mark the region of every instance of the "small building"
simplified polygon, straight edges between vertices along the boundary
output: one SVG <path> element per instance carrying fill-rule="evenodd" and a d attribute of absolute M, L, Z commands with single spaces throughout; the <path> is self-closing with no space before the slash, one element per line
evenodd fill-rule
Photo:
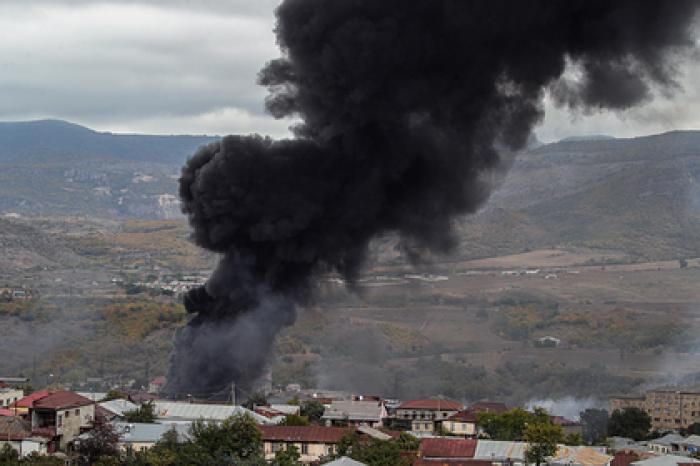
<path fill-rule="evenodd" d="M 0 387 L 0 408 L 7 408 L 13 405 L 18 401 L 24 396 L 23 390 L 15 388 L 6 387 Z"/>
<path fill-rule="evenodd" d="M 379 401 L 334 400 L 324 411 L 322 419 L 327 426 L 359 426 L 380 427 L 387 416 L 386 410 L 383 404 Z"/>
<path fill-rule="evenodd" d="M 535 346 L 542 348 L 558 348 L 561 344 L 561 340 L 555 337 L 551 336 L 545 336 L 535 340 Z"/>
<path fill-rule="evenodd" d="M 316 426 L 261 426 L 265 460 L 272 460 L 277 452 L 292 446 L 296 447 L 300 454 L 300 461 L 304 464 L 310 464 L 317 463 L 321 458 L 335 454 L 338 444 L 342 438 L 351 434 L 353 430 L 349 428 Z"/>
<path fill-rule="evenodd" d="M 460 403 L 448 400 L 436 399 L 426 399 L 422 400 L 412 400 L 402 403 L 396 410 L 396 419 L 410 420 L 411 424 L 411 430 L 415 432 L 428 433 L 434 432 L 439 426 L 435 425 L 462 410 L 465 407 Z"/>
<path fill-rule="evenodd" d="M 475 437 L 477 433 L 476 425 L 477 419 L 476 415 L 474 412 L 467 410 L 463 410 L 447 418 L 441 422 L 441 430 L 453 435 L 457 435 L 467 437 Z"/>
<path fill-rule="evenodd" d="M 676 456 L 677 455 L 663 455 L 632 462 L 630 466 L 684 466 L 692 464 L 699 464 L 700 460 L 692 458 Z"/>
<path fill-rule="evenodd" d="M 271 420 L 259 414 L 240 406 L 221 404 L 207 404 L 180 402 L 175 402 L 156 400 L 154 404 L 155 415 L 159 422 L 182 422 L 187 423 L 201 419 L 207 421 L 222 421 L 234 415 L 241 414 L 248 414 L 259 424 L 274 424 Z"/>
<path fill-rule="evenodd" d="M 663 454 L 671 454 L 685 451 L 684 444 L 687 440 L 685 438 L 677 434 L 668 434 L 662 437 L 650 440 L 647 443 L 648 449 L 656 453 Z"/>
<path fill-rule="evenodd" d="M 92 401 L 73 392 L 65 391 L 56 391 L 34 401 L 29 409 L 29 415 L 32 433 L 40 433 L 44 436 L 51 437 L 52 441 L 57 443 L 59 449 L 64 450 L 68 443 L 81 434 L 83 430 L 90 428 L 95 416 L 95 405 Z"/>
<path fill-rule="evenodd" d="M 119 436 L 119 441 L 118 446 L 121 451 L 129 456 L 131 456 L 138 452 L 143 452 L 153 447 L 156 443 L 160 441 L 167 432 L 174 430 L 177 434 L 179 441 L 184 441 L 189 438 L 189 431 L 191 424 L 187 423 L 171 424 L 137 423 L 117 422 L 113 423 L 115 430 Z"/>
<path fill-rule="evenodd" d="M 27 421 L 19 418 L 7 417 L 0 417 L 0 450 L 7 444 L 13 449 L 17 451 L 20 457 L 24 457 L 33 453 L 40 455 L 44 455 L 53 452 L 50 446 L 50 439 L 37 435 L 32 434 L 31 424 Z"/>
<path fill-rule="evenodd" d="M 116 419 L 120 420 L 124 418 L 124 413 L 137 410 L 138 406 L 130 401 L 125 399 L 120 398 L 98 403 L 98 408 L 102 409 L 100 413 L 106 420 L 111 421 Z"/>
<path fill-rule="evenodd" d="M 564 435 L 574 435 L 583 436 L 583 425 L 579 422 L 574 421 L 561 416 L 550 416 L 550 419 L 553 424 L 560 426 Z"/>
<path fill-rule="evenodd" d="M 457 461 L 469 461 L 473 460 L 476 452 L 477 445 L 477 441 L 473 439 L 445 438 L 425 438 L 421 440 L 417 456 L 424 461 L 438 461 L 436 462 L 448 461 L 452 462 Z"/>
<path fill-rule="evenodd" d="M 165 376 L 158 376 L 149 382 L 148 392 L 154 394 L 159 394 L 166 384 L 167 380 Z"/>

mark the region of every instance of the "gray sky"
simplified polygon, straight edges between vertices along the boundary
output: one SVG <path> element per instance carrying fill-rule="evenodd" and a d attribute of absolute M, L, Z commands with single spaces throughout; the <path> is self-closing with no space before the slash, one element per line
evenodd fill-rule
<path fill-rule="evenodd" d="M 279 0 L 141 0 L 108 2 L 81 0 L 1 0 L 0 5 L 0 120 L 21 120 L 43 118 L 61 118 L 105 131 L 174 134 L 221 134 L 258 132 L 278 137 L 288 135 L 289 121 L 276 121 L 262 110 L 265 90 L 255 84 L 256 74 L 266 61 L 279 55 L 272 30 L 274 24 L 273 9 Z M 547 105 L 547 116 L 543 125 L 535 131 L 541 139 L 548 141 L 579 134 L 607 134 L 624 137 L 676 129 L 700 129 L 700 88 L 700 67 L 686 63 L 679 66 L 681 89 L 672 97 L 659 97 L 651 104 L 620 115 L 605 113 L 578 115 Z"/>

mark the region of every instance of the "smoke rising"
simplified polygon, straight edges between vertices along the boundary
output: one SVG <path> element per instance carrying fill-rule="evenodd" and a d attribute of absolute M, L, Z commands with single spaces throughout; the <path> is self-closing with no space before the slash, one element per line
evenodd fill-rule
<path fill-rule="evenodd" d="M 451 226 L 455 216 L 472 213 L 488 198 L 494 174 L 507 167 L 507 154 L 521 149 L 543 115 L 542 96 L 547 88 L 561 105 L 585 109 L 608 108 L 622 110 L 647 101 L 653 88 L 672 89 L 676 58 L 694 46 L 691 28 L 698 2 L 691 0 L 637 2 L 632 0 L 462 1 L 458 0 L 372 1 L 285 0 L 277 10 L 277 38 L 283 55 L 261 70 L 258 81 L 271 91 L 265 105 L 273 117 L 298 117 L 302 122 L 293 128 L 297 139 L 276 141 L 258 136 L 229 136 L 198 150 L 182 170 L 180 194 L 198 245 L 222 254 L 222 261 L 205 287 L 191 292 L 185 300 L 188 311 L 197 314 L 178 335 L 169 380 L 173 391 L 213 392 L 233 381 L 248 388 L 260 372 L 275 332 L 294 321 L 295 306 L 306 303 L 312 295 L 312 278 L 319 272 L 336 270 L 352 283 L 363 263 L 369 241 L 378 234 L 396 232 L 412 257 L 424 250 L 447 252 L 455 243 Z M 577 72 L 562 78 L 568 63 Z"/>

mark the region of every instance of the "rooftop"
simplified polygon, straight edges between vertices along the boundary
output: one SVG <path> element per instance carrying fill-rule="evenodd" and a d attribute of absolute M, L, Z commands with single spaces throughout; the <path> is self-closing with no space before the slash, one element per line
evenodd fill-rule
<path fill-rule="evenodd" d="M 467 410 L 463 410 L 447 418 L 446 420 L 451 421 L 472 422 L 476 422 L 477 418 L 476 419 L 476 414 L 472 411 Z"/>
<path fill-rule="evenodd" d="M 33 404 L 32 408 L 47 409 L 54 409 L 52 410 L 91 405 L 95 402 L 76 393 L 68 391 L 56 391 L 38 399 Z"/>
<path fill-rule="evenodd" d="M 16 402 L 15 405 L 20 408 L 30 408 L 36 400 L 38 400 L 47 396 L 52 392 L 48 390 L 40 390 L 29 395 L 25 396 Z"/>
<path fill-rule="evenodd" d="M 306 426 L 260 426 L 263 436 L 263 440 L 268 441 L 302 442 L 325 443 L 338 443 L 343 437 L 352 433 L 352 429 L 340 427 Z"/>
<path fill-rule="evenodd" d="M 258 424 L 269 424 L 271 421 L 267 418 L 243 407 L 239 406 L 219 404 L 205 404 L 181 402 L 174 402 L 157 400 L 155 402 L 155 412 L 157 417 L 163 419 L 170 419 L 193 420 L 201 419 L 208 420 L 223 420 L 237 414 L 249 414 Z"/>
<path fill-rule="evenodd" d="M 403 403 L 397 409 L 418 409 L 440 411 L 444 410 L 449 411 L 459 411 L 463 409 L 463 405 L 457 402 L 439 399 L 425 399 L 421 400 L 410 400 Z"/>
<path fill-rule="evenodd" d="M 351 420 L 358 419 L 365 420 L 380 421 L 383 409 L 382 405 L 376 401 L 332 401 L 329 407 L 324 410 L 323 418 L 330 419 L 347 419 Z"/>
<path fill-rule="evenodd" d="M 419 450 L 419 456 L 423 458 L 443 458 L 464 459 L 473 458 L 476 452 L 477 445 L 477 441 L 472 439 L 446 438 L 426 438 L 421 440 Z"/>
<path fill-rule="evenodd" d="M 29 422 L 17 418 L 7 417 L 0 417 L 0 439 L 5 440 L 21 440 L 31 436 L 31 427 Z"/>
<path fill-rule="evenodd" d="M 467 409 L 476 413 L 480 413 L 484 412 L 501 414 L 509 410 L 508 406 L 503 403 L 499 402 L 476 402 L 469 406 Z"/>
<path fill-rule="evenodd" d="M 167 432 L 174 429 L 177 432 L 180 439 L 186 438 L 189 434 L 190 424 L 161 424 L 139 423 L 132 423 L 118 422 L 113 424 L 118 435 L 119 433 L 120 442 L 127 443 L 142 443 L 158 442 L 163 436 Z"/>

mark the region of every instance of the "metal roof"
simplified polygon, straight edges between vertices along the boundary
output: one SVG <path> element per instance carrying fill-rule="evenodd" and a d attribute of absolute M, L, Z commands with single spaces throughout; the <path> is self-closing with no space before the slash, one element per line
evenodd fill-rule
<path fill-rule="evenodd" d="M 523 442 L 484 440 L 478 440 L 474 458 L 487 460 L 492 459 L 504 459 L 523 460 L 527 443 Z"/>
<path fill-rule="evenodd" d="M 99 403 L 99 406 L 119 416 L 123 416 L 125 412 L 137 410 L 138 406 L 128 400 L 122 399 L 115 399 Z"/>
<path fill-rule="evenodd" d="M 238 414 L 248 414 L 259 424 L 274 424 L 271 420 L 252 411 L 240 406 L 217 404 L 202 404 L 182 402 L 174 402 L 155 400 L 155 412 L 157 417 L 161 419 L 169 419 L 192 420 L 202 419 L 206 420 L 221 421 Z"/>
<path fill-rule="evenodd" d="M 681 457 L 673 455 L 663 455 L 661 456 L 655 457 L 644 460 L 636 461 L 630 464 L 633 466 L 676 466 L 680 463 L 700 463 L 700 460 L 696 460 L 692 458 L 686 457 Z"/>
<path fill-rule="evenodd" d="M 383 408 L 379 402 L 373 401 L 333 401 L 330 406 L 324 410 L 323 419 L 330 419 L 368 420 L 379 422 L 381 419 Z"/>
<path fill-rule="evenodd" d="M 113 424 L 117 433 L 119 434 L 120 442 L 127 443 L 146 443 L 159 441 L 165 433 L 173 429 L 177 432 L 180 439 L 184 439 L 188 438 L 190 429 L 190 424 L 167 424 L 134 423 L 118 422 Z"/>
<path fill-rule="evenodd" d="M 324 466 L 367 466 L 366 464 L 352 459 L 344 456 L 336 460 L 328 463 L 324 463 Z"/>

